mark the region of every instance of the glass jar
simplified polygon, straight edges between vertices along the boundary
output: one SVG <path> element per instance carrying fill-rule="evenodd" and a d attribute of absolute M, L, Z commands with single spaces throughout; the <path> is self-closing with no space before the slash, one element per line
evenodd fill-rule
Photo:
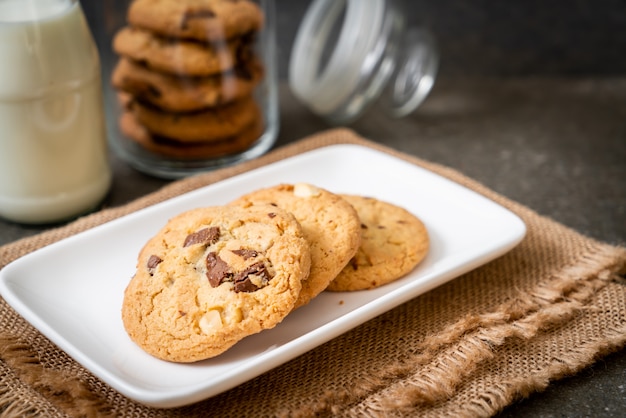
<path fill-rule="evenodd" d="M 335 124 L 345 124 L 354 121 L 374 102 L 380 102 L 383 108 L 393 117 L 403 117 L 414 111 L 428 95 L 434 83 L 439 63 L 439 58 L 434 38 L 427 30 L 409 25 L 403 0 L 313 0 L 300 26 L 292 49 L 289 72 L 289 82 L 294 95 L 315 113 Z"/>
<path fill-rule="evenodd" d="M 184 1 L 155 4 L 150 1 L 117 0 L 100 4 L 102 50 L 106 109 L 110 143 L 114 151 L 133 167 L 148 174 L 163 178 L 172 179 L 238 163 L 261 155 L 270 149 L 276 140 L 279 125 L 275 36 L 275 13 L 273 0 L 203 3 Z"/>
<path fill-rule="evenodd" d="M 13 221 L 32 224 L 64 221 L 96 208 L 108 191 L 112 181 L 108 158 L 103 107 L 99 56 L 80 4 L 77 0 L 0 0 L 0 177 L 0 216 Z"/>

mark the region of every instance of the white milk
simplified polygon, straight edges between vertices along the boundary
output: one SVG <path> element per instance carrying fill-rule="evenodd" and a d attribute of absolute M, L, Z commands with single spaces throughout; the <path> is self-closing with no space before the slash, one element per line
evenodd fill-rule
<path fill-rule="evenodd" d="M 67 0 L 0 0 L 0 216 L 17 222 L 30 223 L 55 222 L 73 217 L 92 209 L 104 198 L 110 186 L 111 174 L 107 158 L 107 149 L 98 54 L 79 2 Z"/>

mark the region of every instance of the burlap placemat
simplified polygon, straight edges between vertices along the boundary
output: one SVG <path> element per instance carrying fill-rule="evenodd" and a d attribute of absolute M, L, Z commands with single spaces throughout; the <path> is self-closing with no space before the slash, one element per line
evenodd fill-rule
<path fill-rule="evenodd" d="M 80 219 L 68 225 L 0 248 L 0 268 L 9 262 L 36 249 L 76 233 L 163 200 L 228 177 L 318 147 L 338 143 L 357 143 L 388 153 L 431 170 L 480 193 L 520 215 L 529 231 L 520 245 L 502 257 L 390 311 L 321 346 L 269 372 L 216 397 L 186 407 L 174 409 L 154 409 L 133 402 L 106 386 L 48 341 L 1 300 L 0 305 L 0 411 L 9 416 L 131 416 L 135 417 L 232 416 L 491 416 L 518 398 L 546 387 L 551 381 L 575 372 L 626 343 L 626 249 L 594 241 L 496 193 L 453 170 L 406 155 L 361 138 L 349 130 L 341 129 L 320 133 L 245 164 L 175 182 L 154 193 L 123 206 L 102 211 Z"/>

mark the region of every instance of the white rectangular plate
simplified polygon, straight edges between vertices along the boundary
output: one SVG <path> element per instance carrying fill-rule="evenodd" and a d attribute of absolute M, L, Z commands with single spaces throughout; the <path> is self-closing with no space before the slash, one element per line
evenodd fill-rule
<path fill-rule="evenodd" d="M 128 397 L 148 405 L 159 407 L 176 407 L 208 398 L 251 379 L 347 331 L 368 320 L 489 261 L 512 249 L 525 235 L 525 225 L 516 215 L 482 196 L 431 172 L 386 154 L 359 145 L 334 145 L 302 154 L 225 180 L 147 208 L 71 237 L 22 257 L 0 271 L 0 293 L 13 308 L 59 347 L 109 385 Z M 144 243 L 158 231 L 170 217 L 194 207 L 226 204 L 243 194 L 258 188 L 296 182 L 308 182 L 335 192 L 366 195 L 402 206 L 420 218 L 428 229 L 431 241 L 430 252 L 422 263 L 406 277 L 374 290 L 339 293 L 324 292 L 308 305 L 293 312 L 277 327 L 246 338 L 218 357 L 193 364 L 175 364 L 153 358 L 134 345 L 125 332 L 120 315 L 124 289 L 134 272 L 137 255 Z"/>

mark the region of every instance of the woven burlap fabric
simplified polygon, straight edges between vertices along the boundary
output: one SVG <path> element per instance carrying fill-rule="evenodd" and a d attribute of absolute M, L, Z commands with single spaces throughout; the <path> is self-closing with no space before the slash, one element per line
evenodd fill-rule
<path fill-rule="evenodd" d="M 546 387 L 553 380 L 578 371 L 598 358 L 626 344 L 626 250 L 584 236 L 494 192 L 453 170 L 412 157 L 366 140 L 345 129 L 327 131 L 274 151 L 259 159 L 241 165 L 174 182 L 160 190 L 124 206 L 103 210 L 65 226 L 0 248 L 0 266 L 45 245 L 152 204 L 248 170 L 322 146 L 338 143 L 356 143 L 386 152 L 444 176 L 482 194 L 518 214 L 528 226 L 527 236 L 516 248 L 496 260 L 400 306 L 267 373 L 209 400 L 177 409 L 153 409 L 134 402 L 112 390 L 62 352 L 16 314 L 3 300 L 0 304 L 0 409 L 6 416 L 116 416 L 135 417 L 234 416 L 490 416 L 517 399 Z"/>

